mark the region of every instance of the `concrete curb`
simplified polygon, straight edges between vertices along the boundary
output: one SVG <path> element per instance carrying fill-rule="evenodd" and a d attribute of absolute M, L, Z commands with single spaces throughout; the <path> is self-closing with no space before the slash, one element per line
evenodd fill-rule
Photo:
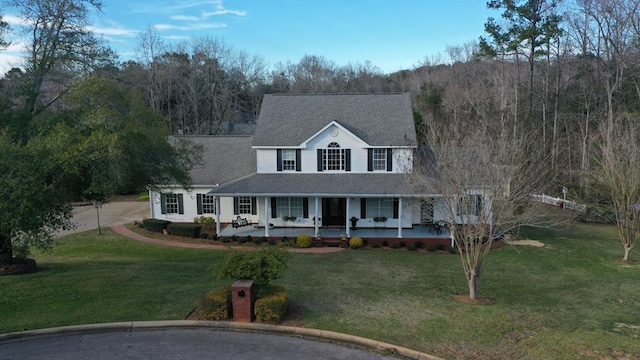
<path fill-rule="evenodd" d="M 115 332 L 175 328 L 207 328 L 219 330 L 273 333 L 312 338 L 332 342 L 350 344 L 402 356 L 407 358 L 419 360 L 445 360 L 438 357 L 411 349 L 379 341 L 352 335 L 323 330 L 254 323 L 179 320 L 173 321 L 150 321 L 122 322 L 68 326 L 0 334 L 0 346 L 4 343 L 28 341 L 34 339 L 88 333 Z"/>

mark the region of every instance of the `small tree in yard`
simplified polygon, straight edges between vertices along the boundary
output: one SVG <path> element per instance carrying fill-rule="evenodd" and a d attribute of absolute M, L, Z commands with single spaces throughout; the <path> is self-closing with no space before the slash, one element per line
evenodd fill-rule
<path fill-rule="evenodd" d="M 287 262 L 290 256 L 289 252 L 279 249 L 265 249 L 257 251 L 245 251 L 235 250 L 231 252 L 217 268 L 216 273 L 217 277 L 221 279 L 252 279 L 257 286 L 265 286 L 279 278 L 287 267 Z"/>
<path fill-rule="evenodd" d="M 640 141 L 638 129 L 637 119 L 625 118 L 621 117 L 601 125 L 601 138 L 598 144 L 601 155 L 598 162 L 599 170 L 596 174 L 597 180 L 603 184 L 610 192 L 618 233 L 624 249 L 623 261 L 628 261 L 630 252 L 634 248 L 637 235 L 640 225 Z"/>
<path fill-rule="evenodd" d="M 540 211 L 539 206 L 529 202 L 530 194 L 538 193 L 545 179 L 544 172 L 538 167 L 539 161 L 529 152 L 524 143 L 516 143 L 511 136 L 495 134 L 479 125 L 477 130 L 466 126 L 464 130 L 453 127 L 445 132 L 429 131 L 428 140 L 429 148 L 419 152 L 415 159 L 413 172 L 409 175 L 416 191 L 425 194 L 441 194 L 433 200 L 434 206 L 442 216 L 454 238 L 455 245 L 460 255 L 469 290 L 469 298 L 476 299 L 478 295 L 478 287 L 494 238 L 524 224 L 539 223 L 546 220 L 541 215 L 549 211 Z"/>

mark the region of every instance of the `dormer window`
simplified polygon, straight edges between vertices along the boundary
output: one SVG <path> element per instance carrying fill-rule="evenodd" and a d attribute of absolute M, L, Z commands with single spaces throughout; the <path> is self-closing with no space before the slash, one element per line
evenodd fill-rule
<path fill-rule="evenodd" d="M 318 149 L 318 171 L 351 171 L 350 160 L 350 149 L 344 149 L 336 142 L 331 142 L 326 149 Z"/>
<path fill-rule="evenodd" d="M 390 148 L 373 148 L 368 150 L 368 165 L 367 167 L 368 171 L 393 171 L 393 150 Z"/>
<path fill-rule="evenodd" d="M 277 149 L 277 171 L 301 171 L 301 149 Z"/>

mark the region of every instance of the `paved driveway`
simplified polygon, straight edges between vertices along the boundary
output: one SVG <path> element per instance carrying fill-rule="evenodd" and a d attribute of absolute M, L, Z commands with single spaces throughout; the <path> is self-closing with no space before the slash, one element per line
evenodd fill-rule
<path fill-rule="evenodd" d="M 361 349 L 324 342 L 282 335 L 213 330 L 207 329 L 163 329 L 159 330 L 143 330 L 60 336 L 31 339 L 19 342 L 0 344 L 0 359 L 7 360 L 30 359 L 44 359 L 59 360 L 82 359 L 108 360 L 117 359 L 223 359 L 246 360 L 261 359 L 265 360 L 312 359 L 347 359 L 351 360 L 378 359 L 399 359 Z"/>
<path fill-rule="evenodd" d="M 103 205 L 99 210 L 100 224 L 103 229 L 109 226 L 122 224 L 131 223 L 135 220 L 140 220 L 145 217 L 150 217 L 149 202 L 110 202 Z M 76 229 L 58 232 L 58 237 L 72 233 L 98 228 L 98 219 L 95 207 L 90 204 L 85 206 L 79 206 L 74 208 L 74 222 L 77 226 Z"/>

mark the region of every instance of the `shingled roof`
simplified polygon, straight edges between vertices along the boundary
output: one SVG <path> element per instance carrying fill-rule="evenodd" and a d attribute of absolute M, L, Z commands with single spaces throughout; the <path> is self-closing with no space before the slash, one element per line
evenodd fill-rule
<path fill-rule="evenodd" d="M 419 190 L 411 184 L 411 180 L 406 174 L 394 173 L 336 173 L 332 174 L 318 173 L 259 173 L 215 188 L 209 193 L 224 196 L 287 196 L 294 194 L 305 196 L 335 196 L 339 194 L 346 196 L 379 197 L 420 196 L 425 192 Z"/>
<path fill-rule="evenodd" d="M 255 172 L 256 168 L 256 151 L 251 148 L 252 136 L 184 136 L 179 138 L 191 141 L 195 144 L 201 146 L 203 151 L 202 156 L 203 164 L 195 168 L 190 172 L 192 179 L 192 183 L 196 185 L 211 185 L 222 184 L 246 176 Z"/>
<path fill-rule="evenodd" d="M 257 146 L 298 146 L 334 120 L 371 146 L 413 146 L 417 143 L 410 96 L 407 92 L 390 94 L 269 94 L 264 96 L 252 145 Z"/>

